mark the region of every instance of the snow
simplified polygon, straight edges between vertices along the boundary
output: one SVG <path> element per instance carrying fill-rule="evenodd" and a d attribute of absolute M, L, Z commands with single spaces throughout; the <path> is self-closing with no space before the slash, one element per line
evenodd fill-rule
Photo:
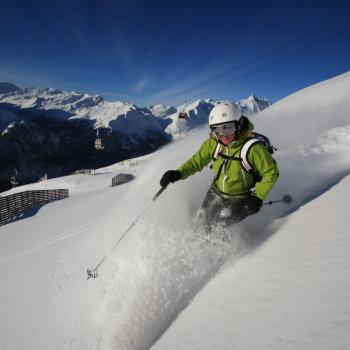
<path fill-rule="evenodd" d="M 160 104 L 150 105 L 149 109 L 152 114 L 158 117 L 165 118 L 169 115 L 170 115 L 177 112 L 176 108 L 172 106 L 167 106 Z"/>
<path fill-rule="evenodd" d="M 21 108 L 34 115 L 39 115 L 44 109 L 49 116 L 63 120 L 72 119 L 89 119 L 95 121 L 95 128 L 104 127 L 129 134 L 131 136 L 136 136 L 142 139 L 146 139 L 149 134 L 163 133 L 164 128 L 162 121 L 148 110 L 140 108 L 133 104 L 121 101 L 111 102 L 104 101 L 102 97 L 98 95 L 90 95 L 77 92 L 72 92 L 62 91 L 50 88 L 45 89 L 27 88 L 22 90 L 0 95 L 0 103 L 9 104 L 17 108 Z M 3 113 L 0 109 L 0 118 Z M 8 112 L 5 120 L 9 118 Z"/>
<path fill-rule="evenodd" d="M 302 207 L 287 218 L 277 220 L 271 229 L 276 233 L 257 250 L 251 252 L 235 264 L 229 262 L 217 277 L 209 282 L 152 349 L 309 349 L 347 349 L 350 339 L 349 327 L 350 311 L 349 291 L 350 287 L 350 262 L 348 254 L 350 248 L 348 212 L 349 208 L 348 195 L 350 188 L 350 177 L 348 176 L 320 197 Z"/>
<path fill-rule="evenodd" d="M 94 96 L 86 94 L 75 92 L 60 91 L 60 90 L 49 88 L 43 89 L 28 88 L 21 90 L 17 90 L 1 95 L 1 103 L 9 103 L 22 108 L 41 108 L 45 110 L 55 110 L 59 109 L 67 112 L 69 117 L 70 113 L 75 113 L 103 102 L 102 97 L 97 95 Z"/>
<path fill-rule="evenodd" d="M 284 99 L 252 118 L 257 130 L 267 134 L 279 150 L 276 154 L 282 177 L 268 199 L 278 199 L 287 192 L 295 198 L 291 205 L 278 204 L 264 207 L 259 215 L 252 216 L 226 233 L 224 240 L 214 236 L 207 242 L 199 230 L 193 230 L 193 219 L 213 178 L 210 169 L 171 186 L 153 203 L 151 199 L 159 189 L 159 179 L 164 170 L 176 168 L 196 151 L 209 133 L 206 126 L 188 131 L 187 137 L 177 140 L 148 156 L 123 162 L 100 170 L 98 175 L 76 175 L 48 180 L 12 190 L 16 191 L 34 188 L 70 188 L 70 198 L 27 211 L 22 218 L 0 228 L 0 311 L 3 321 L 0 326 L 0 345 L 3 350 L 23 349 L 157 349 L 346 349 L 350 341 L 349 265 L 350 225 L 347 219 L 350 184 L 350 121 L 348 112 L 350 108 L 350 72 L 303 90 Z M 111 178 L 119 172 L 132 173 L 137 178 L 129 183 L 111 188 Z M 86 280 L 86 269 L 95 267 L 106 254 L 108 258 L 99 269 L 99 277 L 95 280 Z M 137 219 L 135 226 L 114 250 L 110 249 Z"/>
<path fill-rule="evenodd" d="M 186 136 L 189 131 L 199 126 L 204 126 L 207 122 L 210 110 L 214 107 L 215 103 L 211 100 L 207 101 L 201 100 L 197 100 L 193 102 L 188 104 L 184 104 L 178 107 L 178 111 L 168 116 L 171 122 L 164 131 L 172 135 L 173 139 L 180 139 Z M 187 113 L 188 117 L 188 120 L 180 119 L 178 118 L 178 114 L 181 112 Z"/>
<path fill-rule="evenodd" d="M 250 95 L 247 99 L 240 100 L 238 103 L 239 107 L 241 108 L 242 112 L 245 116 L 250 117 L 259 112 L 267 108 L 272 105 L 272 103 L 266 99 L 262 98 L 259 98 L 254 95 Z"/>

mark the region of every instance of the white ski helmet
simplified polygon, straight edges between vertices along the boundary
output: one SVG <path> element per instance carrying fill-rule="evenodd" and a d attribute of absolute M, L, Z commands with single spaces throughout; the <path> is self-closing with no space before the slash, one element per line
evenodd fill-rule
<path fill-rule="evenodd" d="M 223 102 L 218 104 L 211 110 L 211 111 L 209 115 L 209 126 L 211 126 L 217 124 L 221 124 L 234 121 L 238 121 L 241 117 L 241 111 L 239 107 L 235 104 L 233 103 Z"/>

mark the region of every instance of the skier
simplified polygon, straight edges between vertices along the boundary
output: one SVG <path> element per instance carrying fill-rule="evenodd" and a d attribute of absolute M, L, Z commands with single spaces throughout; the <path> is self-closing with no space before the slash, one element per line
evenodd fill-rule
<path fill-rule="evenodd" d="M 277 181 L 279 176 L 278 168 L 276 163 L 268 149 L 263 135 L 253 133 L 254 126 L 246 117 L 241 115 L 239 107 L 235 104 L 223 102 L 215 106 L 209 114 L 209 124 L 211 131 L 210 137 L 206 140 L 195 154 L 176 170 L 169 170 L 165 172 L 160 181 L 160 185 L 164 187 L 179 180 L 183 180 L 201 170 L 212 161 L 212 167 L 214 174 L 214 180 L 204 200 L 200 214 L 209 229 L 214 223 L 221 223 L 226 226 L 239 222 L 248 216 L 257 213 L 261 208 L 264 199 Z"/>

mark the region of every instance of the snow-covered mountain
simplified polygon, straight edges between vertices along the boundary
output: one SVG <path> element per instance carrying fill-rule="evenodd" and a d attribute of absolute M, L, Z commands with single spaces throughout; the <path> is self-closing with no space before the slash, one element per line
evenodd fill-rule
<path fill-rule="evenodd" d="M 199 126 L 207 124 L 210 111 L 217 104 L 224 101 L 216 101 L 209 99 L 204 100 L 200 99 L 191 103 L 179 106 L 177 112 L 168 116 L 171 122 L 165 130 L 175 138 L 181 138 L 185 136 L 187 132 Z M 266 99 L 259 98 L 254 95 L 252 95 L 245 99 L 240 100 L 237 104 L 240 108 L 243 115 L 251 117 L 269 107 L 273 104 Z M 178 112 L 183 112 L 187 113 L 188 119 L 178 119 Z M 231 102 L 235 103 L 235 101 L 227 101 Z"/>
<path fill-rule="evenodd" d="M 0 94 L 5 94 L 14 92 L 18 91 L 22 90 L 19 88 L 15 85 L 11 83 L 5 82 L 0 82 Z"/>
<path fill-rule="evenodd" d="M 212 100 L 198 100 L 192 103 L 179 106 L 176 112 L 167 117 L 172 121 L 165 130 L 174 138 L 183 137 L 187 132 L 193 129 L 208 123 L 209 114 L 211 110 L 215 105 L 215 102 Z M 181 119 L 177 117 L 180 112 L 186 113 L 189 119 Z"/>
<path fill-rule="evenodd" d="M 146 129 L 160 131 L 162 123 L 158 119 L 154 117 L 150 111 L 127 102 L 108 102 L 98 95 L 92 95 L 75 92 L 68 92 L 50 88 L 44 89 L 26 88 L 24 89 L 14 90 L 4 94 L 0 95 L 0 104 L 5 107 L 11 106 L 13 111 L 19 110 L 27 112 L 31 117 L 35 117 L 45 112 L 45 115 L 63 121 L 74 119 L 80 119 L 93 120 L 98 127 L 111 127 L 113 130 L 124 131 L 127 127 L 128 133 L 144 135 Z M 124 119 L 121 123 L 119 119 Z"/>
<path fill-rule="evenodd" d="M 239 107 L 240 107 L 242 112 L 244 116 L 250 117 L 264 110 L 272 105 L 272 103 L 268 100 L 264 98 L 260 98 L 255 96 L 256 95 L 251 95 L 246 99 L 240 100 L 238 103 Z"/>
<path fill-rule="evenodd" d="M 199 100 L 178 108 L 157 104 L 143 109 L 131 103 L 119 101 L 113 102 L 105 101 L 101 96 L 74 92 L 61 91 L 51 88 L 44 89 L 28 88 L 21 89 L 10 83 L 2 83 L 0 97 L 0 147 L 5 151 L 0 158 L 2 169 L 0 173 L 0 190 L 9 186 L 9 179 L 13 174 L 15 168 L 19 170 L 20 182 L 25 183 L 37 180 L 47 173 L 51 176 L 67 174 L 78 168 L 100 167 L 117 161 L 151 152 L 168 142 L 173 138 L 182 137 L 189 131 L 207 123 L 209 113 L 216 102 L 209 100 Z M 95 152 L 94 142 L 97 137 L 97 128 L 99 136 L 106 146 L 104 152 Z M 258 108 L 250 96 L 244 108 L 248 110 L 252 105 L 251 115 L 263 107 Z M 179 120 L 178 111 L 187 111 L 188 120 Z"/>
<path fill-rule="evenodd" d="M 67 118 L 73 113 L 75 113 L 85 108 L 89 108 L 95 106 L 104 100 L 102 97 L 97 95 L 95 96 L 74 92 L 66 92 L 51 88 L 41 89 L 31 87 L 29 88 L 12 90 L 7 93 L 3 93 L 0 99 L 1 103 L 9 103 L 23 109 L 59 110 L 62 110 L 69 113 L 65 115 Z M 52 113 L 52 117 L 56 117 L 58 116 Z"/>
<path fill-rule="evenodd" d="M 70 173 L 79 168 L 94 168 L 113 163 L 120 160 L 144 154 L 153 151 L 171 140 L 170 136 L 164 131 L 169 122 L 155 116 L 148 110 L 126 102 L 107 102 L 100 96 L 95 96 L 74 92 L 67 92 L 54 89 L 44 89 L 28 88 L 24 89 L 12 88 L 0 95 L 0 146 L 3 152 L 0 158 L 1 169 L 0 176 L 0 191 L 9 186 L 9 179 L 13 175 L 14 169 L 18 170 L 20 183 L 24 183 L 36 181 L 46 173 L 51 177 Z M 97 129 L 105 147 L 103 152 L 95 151 L 94 142 L 97 136 Z"/>
<path fill-rule="evenodd" d="M 148 108 L 152 114 L 158 117 L 165 118 L 168 116 L 177 112 L 177 110 L 175 107 L 171 106 L 167 106 L 160 104 L 156 104 L 148 107 Z"/>
<path fill-rule="evenodd" d="M 188 130 L 206 123 L 210 111 L 217 102 L 210 99 L 206 100 L 198 100 L 186 105 L 182 105 L 177 108 L 159 104 L 153 105 L 147 108 L 140 108 L 134 104 L 119 101 L 115 102 L 108 102 L 98 95 L 92 95 L 75 92 L 68 92 L 50 88 L 45 89 L 29 88 L 21 89 L 9 83 L 0 83 L 4 86 L 2 94 L 0 91 L 0 108 L 11 106 L 11 110 L 19 110 L 24 111 L 34 117 L 40 115 L 45 111 L 45 115 L 58 119 L 64 120 L 77 119 L 85 119 L 94 120 L 98 126 L 112 127 L 115 130 L 124 131 L 125 127 L 134 134 L 140 133 L 144 134 L 145 128 L 150 130 L 162 128 L 166 125 L 171 124 L 168 128 L 169 134 L 176 134 L 177 117 L 179 112 L 187 112 L 189 118 L 185 123 Z M 268 100 L 251 95 L 247 99 L 238 101 L 238 104 L 242 110 L 243 114 L 251 116 L 272 105 Z M 170 119 L 166 123 L 154 118 L 154 116 L 163 119 Z M 139 122 L 139 127 L 134 126 Z M 183 131 L 183 125 L 179 128 Z"/>
<path fill-rule="evenodd" d="M 189 178 L 169 186 L 154 203 L 151 198 L 159 189 L 159 179 L 164 171 L 179 166 L 194 153 L 207 136 L 207 127 L 191 131 L 191 137 L 172 143 L 147 156 L 119 163 L 99 170 L 97 176 L 77 175 L 52 179 L 12 190 L 8 193 L 28 189 L 70 188 L 70 198 L 24 213 L 20 219 L 0 228 L 0 311 L 6 322 L 0 323 L 0 347 L 5 350 L 22 349 L 80 350 L 93 349 L 153 350 L 189 349 L 257 350 L 264 349 L 347 349 L 350 342 L 350 267 L 349 204 L 348 195 L 350 188 L 350 72 L 290 95 L 253 119 L 256 129 L 268 134 L 279 149 L 275 154 L 281 173 L 279 181 L 267 200 L 275 200 L 287 193 L 295 198 L 290 206 L 281 204 L 267 205 L 256 215 L 250 217 L 227 232 L 224 241 L 214 237 L 202 239 L 199 231 L 193 232 L 193 219 L 212 180 L 212 171 L 208 168 Z M 121 172 L 134 174 L 137 178 L 128 184 L 110 188 L 111 178 Z M 86 269 L 93 267 L 107 254 L 107 259 L 99 269 L 99 279 L 86 281 Z M 137 222 L 115 249 L 110 249 L 137 218 Z"/>

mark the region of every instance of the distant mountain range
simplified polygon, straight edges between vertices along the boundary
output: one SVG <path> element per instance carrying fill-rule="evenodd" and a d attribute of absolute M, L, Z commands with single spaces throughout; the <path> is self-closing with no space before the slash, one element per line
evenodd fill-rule
<path fill-rule="evenodd" d="M 200 100 L 177 108 L 173 106 L 155 105 L 143 108 L 127 102 L 108 102 L 98 95 L 90 95 L 82 93 L 61 91 L 53 88 L 39 89 L 32 87 L 22 89 L 10 83 L 0 83 L 0 192 L 10 187 L 9 178 L 17 173 L 17 179 L 22 183 L 38 181 L 46 173 L 49 178 L 68 174 L 77 169 L 102 167 L 129 158 L 140 156 L 151 152 L 175 138 L 182 137 L 190 130 L 200 125 L 207 123 L 209 112 L 217 102 L 212 100 Z M 251 116 L 271 105 L 270 101 L 252 96 L 238 102 L 243 114 Z M 97 134 L 103 145 L 104 150 L 98 150 L 94 147 Z M 178 116 L 179 111 L 188 113 L 188 119 L 180 120 Z"/>

